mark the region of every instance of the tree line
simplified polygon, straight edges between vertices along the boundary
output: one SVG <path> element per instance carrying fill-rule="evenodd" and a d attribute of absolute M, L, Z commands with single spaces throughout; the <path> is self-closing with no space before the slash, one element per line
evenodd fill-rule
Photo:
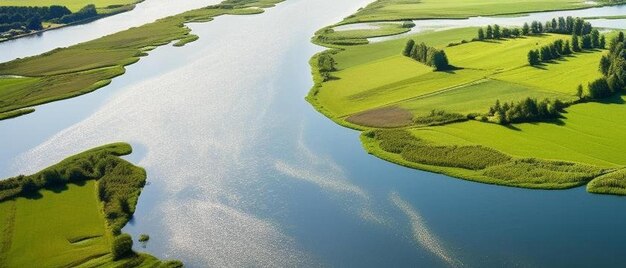
<path fill-rule="evenodd" d="M 55 5 L 48 7 L 20 7 L 12 6 L 0 7 L 0 32 L 6 32 L 12 30 L 21 30 L 30 31 L 43 29 L 42 22 L 46 21 L 47 22 L 67 24 L 95 17 L 98 15 L 94 5 L 88 5 L 77 12 L 73 13 L 65 6 Z"/>
<path fill-rule="evenodd" d="M 501 104 L 499 100 L 490 108 L 487 115 L 493 122 L 504 125 L 512 123 L 533 122 L 542 121 L 559 118 L 561 110 L 566 106 L 558 100 L 553 101 L 546 99 L 539 101 L 533 98 L 527 98 L 521 101 Z"/>
<path fill-rule="evenodd" d="M 571 41 L 556 40 L 554 43 L 546 45 L 538 49 L 529 51 L 527 55 L 528 63 L 532 66 L 536 66 L 543 62 L 549 62 L 553 60 L 561 58 L 561 57 L 585 50 L 598 49 L 604 49 L 606 46 L 606 37 L 600 34 L 598 30 L 591 28 L 590 24 L 588 24 L 581 19 L 577 18 L 573 26 Z M 560 24 L 554 20 L 557 29 Z M 582 27 L 579 32 L 577 27 Z"/>
<path fill-rule="evenodd" d="M 411 58 L 422 63 L 432 67 L 437 71 L 449 70 L 451 67 L 448 60 L 447 56 L 444 51 L 428 46 L 424 43 L 416 44 L 414 40 L 408 40 L 402 53 L 403 55 Z"/>
<path fill-rule="evenodd" d="M 577 89 L 577 95 L 582 99 L 586 98 L 593 99 L 599 99 L 609 97 L 615 94 L 623 92 L 626 87 L 626 54 L 624 32 L 618 32 L 620 33 L 609 42 L 609 53 L 601 58 L 599 65 L 599 70 L 604 76 L 587 84 L 587 92 L 583 92 L 583 86 L 579 85 Z"/>
<path fill-rule="evenodd" d="M 574 34 L 579 36 L 583 36 L 591 33 L 592 28 L 590 23 L 581 18 L 574 18 L 570 16 L 568 17 L 560 17 L 547 21 L 543 24 L 538 21 L 532 21 L 530 24 L 526 23 L 520 28 L 510 28 L 502 27 L 497 24 L 493 25 L 489 25 L 484 29 L 479 27 L 477 37 L 474 39 L 479 41 L 492 39 L 513 38 L 524 36 L 535 35 L 545 33 Z"/>

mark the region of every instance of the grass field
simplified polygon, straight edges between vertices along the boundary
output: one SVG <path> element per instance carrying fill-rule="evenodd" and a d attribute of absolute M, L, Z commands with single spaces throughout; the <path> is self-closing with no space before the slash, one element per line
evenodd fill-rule
<path fill-rule="evenodd" d="M 47 190 L 41 192 L 41 196 L 34 198 L 27 198 L 21 197 L 14 200 L 0 203 L 0 218 L 6 220 L 2 223 L 13 226 L 10 234 L 12 243 L 8 251 L 2 253 L 7 267 L 27 267 L 33 264 L 33 260 L 45 260 L 46 266 L 51 267 L 59 267 L 71 264 L 79 264 L 91 258 L 99 257 L 109 253 L 111 236 L 106 230 L 104 216 L 101 211 L 96 192 L 95 181 L 89 181 L 81 186 L 69 184 L 66 190 L 57 193 Z"/>
<path fill-rule="evenodd" d="M 111 253 L 113 240 L 120 230 L 130 219 L 130 215 L 122 217 L 125 212 L 134 213 L 139 194 L 145 182 L 145 171 L 123 160 L 119 156 L 129 154 L 132 150 L 128 144 L 118 143 L 95 148 L 70 157 L 33 175 L 15 177 L 0 181 L 0 230 L 0 267 L 179 267 L 180 262 L 162 262 L 150 255 L 141 253 L 133 253 L 114 261 Z M 35 184 L 27 188 L 25 181 L 35 181 Z M 15 186 L 19 192 L 12 191 Z M 54 174 L 60 176 L 54 179 Z"/>
<path fill-rule="evenodd" d="M 378 0 L 345 19 L 342 23 L 349 23 L 369 21 L 383 21 L 413 19 L 454 18 L 465 18 L 473 16 L 480 16 L 510 14 L 524 13 L 541 11 L 572 9 L 594 6 L 583 0 L 528 0 L 524 1 L 514 0 L 423 0 L 419 1 L 403 0 Z"/>
<path fill-rule="evenodd" d="M 336 79 L 320 84 L 316 96 L 311 98 L 313 103 L 322 106 L 330 116 L 341 119 L 363 112 L 388 106 L 400 107 L 406 109 L 416 116 L 438 109 L 450 112 L 468 113 L 485 112 L 498 99 L 502 101 L 516 101 L 526 97 L 557 99 L 564 101 L 573 101 L 577 86 L 601 77 L 601 73 L 594 68 L 588 68 L 597 64 L 604 52 L 599 50 L 578 53 L 554 62 L 537 67 L 528 66 L 526 55 L 530 49 L 535 49 L 560 39 L 569 39 L 566 35 L 551 34 L 513 39 L 469 43 L 448 47 L 448 43 L 470 38 L 476 29 L 466 29 L 421 33 L 411 37 L 419 42 L 426 41 L 431 45 L 444 49 L 453 65 L 460 69 L 448 72 L 433 72 L 431 68 L 399 54 L 406 39 L 356 46 L 346 46 L 334 55 L 338 70 L 332 74 Z M 451 40 L 450 36 L 456 36 L 457 40 Z M 369 53 L 369 51 L 381 51 L 376 53 Z"/>
<path fill-rule="evenodd" d="M 137 0 L 39 0 L 35 1 L 23 0 L 0 0 L 0 6 L 45 6 L 58 5 L 65 6 L 73 12 L 75 12 L 79 10 L 85 6 L 90 4 L 94 4 L 98 9 L 105 8 L 112 6 L 121 6 L 134 4 L 141 1 Z"/>
<path fill-rule="evenodd" d="M 58 49 L 36 56 L 0 64 L 0 113 L 16 110 L 49 102 L 73 97 L 88 93 L 109 84 L 114 77 L 124 74 L 124 66 L 137 62 L 143 56 L 147 55 L 146 51 L 155 47 L 175 42 L 174 46 L 180 46 L 198 39 L 183 23 L 209 21 L 220 15 L 236 15 L 257 14 L 263 12 L 263 8 L 271 6 L 283 0 L 246 0 L 242 1 L 228 0 L 218 5 L 186 12 L 159 20 L 155 22 L 66 48 Z"/>
<path fill-rule="evenodd" d="M 336 61 L 335 70 L 323 77 L 317 70 L 316 55 L 311 61 L 315 85 L 306 98 L 316 109 L 341 125 L 363 131 L 361 141 L 368 152 L 382 159 L 406 166 L 479 182 L 536 189 L 564 189 L 586 185 L 589 192 L 607 194 L 626 194 L 625 158 L 626 143 L 616 138 L 626 134 L 626 127 L 621 127 L 620 118 L 626 116 L 626 106 L 620 97 L 602 102 L 577 104 L 576 88 L 603 76 L 596 68 L 605 50 L 588 50 L 533 67 L 528 64 L 527 53 L 558 40 L 570 40 L 570 35 L 545 34 L 509 39 L 466 42 L 476 36 L 476 28 L 424 32 L 382 42 L 340 45 L 336 42 L 324 43 L 328 31 L 319 31 L 313 41 L 329 47 L 328 54 Z M 502 10 L 515 12 L 580 7 L 581 1 L 523 1 L 487 1 L 481 0 L 459 1 L 422 1 L 380 0 L 341 22 L 399 20 L 409 18 L 461 17 L 480 15 L 506 14 Z M 566 109 L 562 118 L 548 122 L 516 124 L 507 126 L 479 121 L 497 100 L 503 103 L 517 102 L 529 98 L 558 100 L 576 104 Z M 454 70 L 435 73 L 431 68 L 400 54 L 408 38 L 444 50 Z M 363 38 L 368 36 L 365 29 L 359 33 Z M 430 127 L 419 122 L 435 122 Z"/>

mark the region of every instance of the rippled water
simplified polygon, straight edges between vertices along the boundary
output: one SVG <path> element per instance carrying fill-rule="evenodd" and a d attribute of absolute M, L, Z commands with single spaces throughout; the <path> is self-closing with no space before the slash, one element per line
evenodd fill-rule
<path fill-rule="evenodd" d="M 366 154 L 360 145 L 357 132 L 339 127 L 312 109 L 303 99 L 311 85 L 308 59 L 321 48 L 310 45 L 310 37 L 315 30 L 338 21 L 368 1 L 362 0 L 341 1 L 325 0 L 288 0 L 264 14 L 253 16 L 221 17 L 210 23 L 190 25 L 201 39 L 182 48 L 162 47 L 128 68 L 128 72 L 107 87 L 81 97 L 40 106 L 35 114 L 0 122 L 0 177 L 36 171 L 73 153 L 108 142 L 129 141 L 136 151 L 128 158 L 147 169 L 150 183 L 142 193 L 135 218 L 125 230 L 133 234 L 148 233 L 151 238 L 146 250 L 160 257 L 179 258 L 192 267 L 254 266 L 459 267 L 509 266 L 532 267 L 567 267 L 618 266 L 626 261 L 623 249 L 626 201 L 622 198 L 587 194 L 582 188 L 566 191 L 538 191 L 478 184 L 405 168 L 385 162 Z"/>

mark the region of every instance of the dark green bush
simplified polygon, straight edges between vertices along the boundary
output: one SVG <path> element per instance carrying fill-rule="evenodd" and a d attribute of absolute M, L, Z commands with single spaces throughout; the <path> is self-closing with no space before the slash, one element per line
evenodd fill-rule
<path fill-rule="evenodd" d="M 118 260 L 131 255 L 133 253 L 132 249 L 133 241 L 130 235 L 128 234 L 121 234 L 114 238 L 111 251 L 114 260 Z"/>

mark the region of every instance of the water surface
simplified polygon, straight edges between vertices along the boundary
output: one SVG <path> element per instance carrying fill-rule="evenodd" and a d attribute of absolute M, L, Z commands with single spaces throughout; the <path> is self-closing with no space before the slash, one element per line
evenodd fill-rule
<path fill-rule="evenodd" d="M 129 141 L 136 151 L 129 159 L 147 169 L 149 184 L 142 193 L 135 218 L 124 230 L 133 234 L 147 233 L 152 237 L 145 250 L 164 258 L 180 258 L 191 267 L 258 266 L 445 267 L 515 266 L 520 267 L 617 267 L 626 262 L 625 248 L 626 200 L 619 197 L 590 195 L 581 188 L 567 191 L 537 191 L 479 184 L 397 166 L 366 154 L 361 147 L 357 132 L 338 126 L 315 111 L 303 99 L 311 85 L 308 58 L 322 49 L 309 43 L 312 33 L 322 27 L 336 22 L 366 4 L 365 0 L 289 0 L 261 15 L 220 17 L 213 22 L 190 25 L 201 39 L 182 48 L 162 47 L 128 68 L 128 72 L 107 87 L 83 96 L 40 106 L 34 114 L 0 122 L 0 177 L 33 172 L 76 152 L 113 141 Z"/>

